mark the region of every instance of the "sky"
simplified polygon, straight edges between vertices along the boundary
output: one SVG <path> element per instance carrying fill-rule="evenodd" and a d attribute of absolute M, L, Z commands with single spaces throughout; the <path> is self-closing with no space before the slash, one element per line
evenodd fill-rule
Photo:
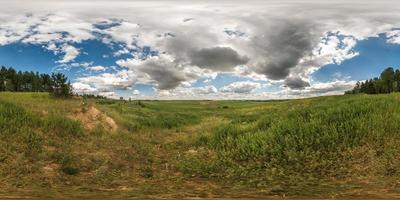
<path fill-rule="evenodd" d="M 356 82 L 374 77 L 387 67 L 400 68 L 400 2 L 393 0 L 372 1 L 364 0 L 349 1 L 339 0 L 334 2 L 311 0 L 250 0 L 246 1 L 208 0 L 15 0 L 0 0 L 0 65 L 22 70 L 37 71 L 43 73 L 62 72 L 68 76 L 75 93 L 102 95 L 110 98 L 155 99 L 283 99 L 342 94 L 353 87 Z"/>

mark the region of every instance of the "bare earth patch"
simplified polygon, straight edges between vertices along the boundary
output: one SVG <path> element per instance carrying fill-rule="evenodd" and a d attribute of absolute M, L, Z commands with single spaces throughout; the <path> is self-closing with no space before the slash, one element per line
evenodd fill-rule
<path fill-rule="evenodd" d="M 58 170 L 60 169 L 60 165 L 55 163 L 51 163 L 47 165 L 46 165 L 42 168 L 44 176 L 47 177 L 51 178 L 57 176 Z"/>
<path fill-rule="evenodd" d="M 75 111 L 72 116 L 69 116 L 72 118 L 80 121 L 85 128 L 91 130 L 95 128 L 98 124 L 103 125 L 104 128 L 108 131 L 113 131 L 117 130 L 118 127 L 114 120 L 106 114 L 102 112 L 95 107 L 93 106 L 89 106 L 89 108 L 82 107 L 82 108 L 75 110 Z"/>

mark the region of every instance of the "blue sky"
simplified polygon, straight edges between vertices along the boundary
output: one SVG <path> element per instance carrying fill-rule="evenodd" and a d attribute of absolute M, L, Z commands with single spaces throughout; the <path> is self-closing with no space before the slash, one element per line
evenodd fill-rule
<path fill-rule="evenodd" d="M 52 52 L 47 51 L 43 49 L 41 45 L 36 45 L 17 43 L 6 45 L 0 47 L 0 61 L 1 65 L 6 66 L 11 66 L 19 70 L 37 71 L 45 73 L 51 73 L 52 69 L 54 66 L 57 59 Z"/>
<path fill-rule="evenodd" d="M 126 54 L 115 56 L 114 52 L 121 50 L 121 44 L 116 43 L 112 44 L 105 44 L 99 40 L 88 40 L 74 46 L 81 50 L 81 54 L 75 58 L 74 63 L 90 63 L 90 66 L 104 66 L 106 70 L 99 72 L 87 70 L 88 66 L 68 66 L 67 70 L 58 61 L 63 57 L 63 53 L 56 54 L 46 49 L 43 45 L 37 44 L 26 44 L 19 42 L 6 45 L 0 46 L 0 64 L 6 66 L 11 66 L 19 70 L 36 71 L 43 73 L 51 73 L 55 71 L 60 71 L 68 75 L 73 82 L 77 77 L 102 73 L 112 73 L 116 71 L 113 67 L 117 69 L 123 68 L 116 64 L 117 60 L 131 58 L 132 54 Z M 397 68 L 400 64 L 400 45 L 388 43 L 387 38 L 383 33 L 378 36 L 367 38 L 357 42 L 353 50 L 360 54 L 339 64 L 330 64 L 322 66 L 312 74 L 313 81 L 320 82 L 329 82 L 339 79 L 352 80 L 356 81 L 363 80 L 378 76 L 382 70 L 389 66 Z M 191 85 L 195 87 L 214 86 L 218 89 L 235 82 L 248 81 L 253 81 L 261 84 L 266 81 L 260 80 L 254 80 L 249 77 L 238 76 L 232 73 L 219 73 L 216 77 L 211 79 L 205 78 L 200 78 Z M 132 86 L 133 90 L 137 90 L 141 93 L 147 95 L 153 95 L 154 92 L 152 84 L 136 84 Z M 279 85 L 275 84 L 258 90 L 259 91 L 276 92 L 280 89 Z M 115 91 L 122 96 L 130 96 L 129 91 L 119 90 Z M 145 53 L 147 55 L 149 51 L 147 47 Z"/>
<path fill-rule="evenodd" d="M 355 51 L 359 52 L 359 56 L 353 58 L 345 61 L 339 64 L 331 64 L 323 66 L 317 71 L 313 75 L 314 80 L 319 81 L 327 82 L 336 79 L 338 75 L 344 77 L 348 77 L 352 80 L 363 80 L 378 76 L 385 68 L 389 67 L 400 68 L 400 45 L 396 44 L 392 44 L 387 42 L 387 37 L 383 34 L 378 35 L 380 36 L 375 37 L 371 37 L 364 40 L 359 41 L 354 48 Z"/>
<path fill-rule="evenodd" d="M 0 24 L 0 65 L 11 66 L 19 70 L 38 71 L 43 73 L 62 72 L 68 75 L 76 93 L 100 94 L 111 98 L 176 99 L 260 99 L 297 98 L 313 96 L 340 94 L 353 87 L 355 82 L 377 76 L 386 67 L 398 68 L 400 61 L 400 26 L 396 9 L 388 4 L 360 3 L 356 6 L 342 2 L 320 4 L 316 1 L 307 1 L 303 4 L 297 4 L 289 0 L 284 2 L 269 2 L 253 0 L 252 4 L 224 1 L 217 3 L 210 1 L 199 1 L 185 2 L 177 0 L 155 1 L 150 3 L 145 1 L 118 1 L 114 4 L 99 0 L 86 1 L 40 0 L 35 3 L 27 3 L 23 6 L 17 1 L 0 2 L 0 20 L 6 23 Z M 313 10 L 312 14 L 306 10 Z"/>

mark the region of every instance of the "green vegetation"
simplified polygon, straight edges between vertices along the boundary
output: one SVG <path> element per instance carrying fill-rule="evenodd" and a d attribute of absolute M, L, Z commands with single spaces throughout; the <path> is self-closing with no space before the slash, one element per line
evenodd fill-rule
<path fill-rule="evenodd" d="M 46 197 L 63 196 L 78 197 L 94 195 L 125 197 L 181 198 L 186 197 L 260 197 L 276 195 L 315 197 L 352 197 L 357 196 L 375 198 L 381 197 L 392 198 L 399 194 L 400 158 L 400 94 L 396 93 L 380 95 L 351 95 L 284 101 L 125 101 L 76 97 L 69 99 L 51 99 L 47 93 L 7 93 L 0 93 L 0 182 L 4 184 L 0 189 L 0 193 Z"/>
<path fill-rule="evenodd" d="M 38 72 L 28 71 L 17 71 L 13 68 L 8 68 L 2 66 L 0 70 L 0 91 L 25 92 L 48 92 L 52 93 L 56 97 L 62 97 L 64 98 L 72 96 L 72 89 L 71 85 L 68 81 L 67 77 L 63 73 L 43 74 L 39 74 Z"/>
<path fill-rule="evenodd" d="M 376 94 L 387 93 L 396 92 L 400 92 L 400 70 L 398 69 L 395 70 L 391 67 L 384 69 L 379 78 L 377 76 L 373 79 L 367 80 L 364 82 L 357 82 L 355 87 L 351 90 L 350 91 L 346 91 L 346 94 L 359 94 L 357 93 Z"/>

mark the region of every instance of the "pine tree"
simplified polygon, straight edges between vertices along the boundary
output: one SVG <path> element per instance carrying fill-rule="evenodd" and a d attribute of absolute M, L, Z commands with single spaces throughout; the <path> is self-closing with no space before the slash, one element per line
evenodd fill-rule
<path fill-rule="evenodd" d="M 372 94 L 387 93 L 396 92 L 400 92 L 400 71 L 399 69 L 395 70 L 391 67 L 389 67 L 382 71 L 378 79 L 377 77 L 362 82 L 358 81 L 353 89 L 349 91 L 346 91 L 345 94 L 354 94 L 361 93 Z"/>
<path fill-rule="evenodd" d="M 400 92 L 400 70 L 398 69 L 397 68 L 394 74 L 394 79 L 395 85 L 394 89 L 395 87 L 395 92 Z"/>
<path fill-rule="evenodd" d="M 7 68 L 3 66 L 0 70 L 0 91 L 25 92 L 49 92 L 54 94 L 54 96 L 61 97 L 68 97 L 72 96 L 72 89 L 71 85 L 68 81 L 68 78 L 64 74 L 60 73 L 52 74 L 52 76 L 45 74 L 39 74 L 38 72 L 28 71 L 17 71 L 11 67 Z"/>
<path fill-rule="evenodd" d="M 392 67 L 388 67 L 390 68 L 387 68 L 381 73 L 380 78 L 382 82 L 382 92 L 385 93 L 389 93 L 393 92 L 394 73 L 394 69 Z"/>
<path fill-rule="evenodd" d="M 64 74 L 60 73 L 53 73 L 51 79 L 52 77 L 52 94 L 57 97 L 61 97 L 66 98 L 72 96 L 72 90 L 71 85 L 68 81 L 67 77 Z"/>

